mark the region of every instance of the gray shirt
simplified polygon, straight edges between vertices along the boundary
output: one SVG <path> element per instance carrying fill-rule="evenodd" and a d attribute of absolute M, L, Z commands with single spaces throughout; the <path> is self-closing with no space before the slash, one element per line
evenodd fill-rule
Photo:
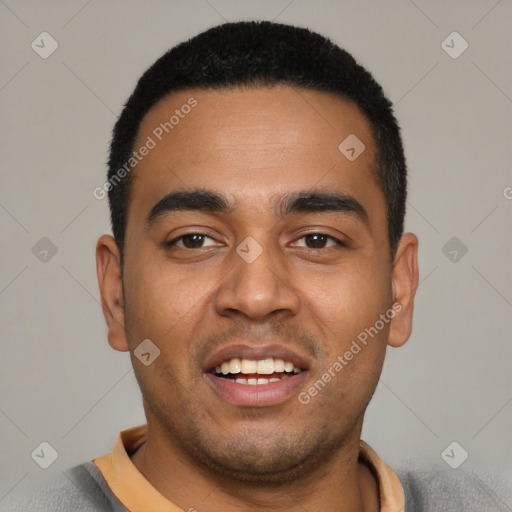
<path fill-rule="evenodd" d="M 435 470 L 413 470 L 396 471 L 404 489 L 406 504 L 405 512 L 512 512 L 512 485 L 494 478 L 490 484 L 474 473 L 466 473 L 459 470 L 450 472 Z M 128 512 L 110 489 L 102 474 L 94 463 L 87 462 L 55 475 L 42 489 L 22 499 L 9 499 L 8 495 L 0 504 L 0 512 Z"/>

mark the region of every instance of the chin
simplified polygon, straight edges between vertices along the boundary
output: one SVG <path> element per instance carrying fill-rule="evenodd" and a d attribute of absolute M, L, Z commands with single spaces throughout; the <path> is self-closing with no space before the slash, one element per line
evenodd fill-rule
<path fill-rule="evenodd" d="M 262 437 L 259 442 L 255 441 L 255 432 L 251 434 L 245 432 L 235 439 L 225 437 L 214 442 L 210 436 L 195 436 L 189 446 L 193 446 L 194 456 L 202 464 L 208 467 L 218 475 L 222 475 L 229 481 L 235 480 L 245 484 L 277 486 L 293 482 L 311 473 L 314 468 L 322 465 L 329 456 L 335 452 L 335 446 L 340 442 L 327 442 L 324 434 L 311 435 L 307 436 L 303 433 L 277 436 L 272 434 Z"/>

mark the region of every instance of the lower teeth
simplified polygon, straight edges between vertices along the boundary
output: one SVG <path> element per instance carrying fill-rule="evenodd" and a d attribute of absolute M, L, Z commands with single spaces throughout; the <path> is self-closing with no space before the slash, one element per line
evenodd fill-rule
<path fill-rule="evenodd" d="M 235 383 L 241 384 L 252 385 L 258 385 L 271 383 L 280 381 L 289 378 L 288 374 L 283 376 L 284 377 L 278 378 L 269 378 L 271 379 L 263 378 L 251 378 L 247 379 L 243 378 L 238 378 L 234 379 Z"/>

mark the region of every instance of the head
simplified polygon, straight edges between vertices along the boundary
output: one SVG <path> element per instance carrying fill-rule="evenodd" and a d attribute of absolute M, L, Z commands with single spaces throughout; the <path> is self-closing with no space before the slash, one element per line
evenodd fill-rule
<path fill-rule="evenodd" d="M 398 125 L 381 87 L 350 55 L 325 38 L 306 29 L 267 22 L 221 24 L 170 50 L 143 74 L 114 128 L 109 161 L 109 194 L 113 235 L 100 238 L 97 249 L 98 275 L 110 344 L 117 350 L 130 351 L 151 431 L 165 437 L 176 452 L 210 469 L 244 481 L 282 482 L 323 463 L 340 447 L 358 439 L 365 410 L 378 381 L 387 345 L 401 346 L 411 334 L 413 297 L 417 282 L 417 238 L 403 232 L 406 192 L 406 168 Z M 291 361 L 303 371 L 289 378 L 288 391 L 258 392 L 243 400 L 212 373 L 222 360 L 273 358 Z M 136 348 L 147 339 L 161 352 L 148 366 L 138 359 Z"/>
<path fill-rule="evenodd" d="M 358 64 L 351 55 L 324 37 L 307 29 L 267 22 L 240 22 L 217 26 L 171 49 L 154 63 L 142 76 L 125 106 L 114 128 L 108 165 L 108 192 L 113 233 L 122 255 L 127 224 L 131 185 L 138 159 L 133 157 L 136 139 L 142 119 L 154 105 L 171 93 L 189 89 L 214 90 L 241 88 L 267 88 L 279 85 L 287 85 L 298 90 L 304 89 L 326 92 L 348 100 L 358 107 L 369 123 L 376 148 L 376 161 L 371 163 L 374 176 L 383 193 L 386 203 L 390 255 L 392 259 L 403 231 L 406 195 L 406 166 L 399 129 L 389 101 L 381 88 L 368 71 Z M 118 178 L 118 170 L 131 167 L 125 177 Z"/>

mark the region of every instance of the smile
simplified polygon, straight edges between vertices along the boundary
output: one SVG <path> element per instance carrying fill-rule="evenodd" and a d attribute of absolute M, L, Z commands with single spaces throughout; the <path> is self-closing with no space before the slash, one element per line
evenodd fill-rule
<path fill-rule="evenodd" d="M 293 362 L 278 358 L 248 359 L 235 357 L 226 360 L 203 374 L 207 382 L 222 399 L 232 405 L 244 407 L 259 407 L 275 405 L 282 403 L 298 392 L 304 384 L 309 371 L 295 366 Z"/>
<path fill-rule="evenodd" d="M 297 367 L 291 362 L 276 358 L 269 358 L 257 360 L 234 358 L 224 361 L 219 365 L 209 371 L 217 377 L 231 380 L 238 384 L 247 385 L 265 385 L 270 383 L 277 382 L 287 379 L 294 375 L 302 372 L 303 370 Z"/>

